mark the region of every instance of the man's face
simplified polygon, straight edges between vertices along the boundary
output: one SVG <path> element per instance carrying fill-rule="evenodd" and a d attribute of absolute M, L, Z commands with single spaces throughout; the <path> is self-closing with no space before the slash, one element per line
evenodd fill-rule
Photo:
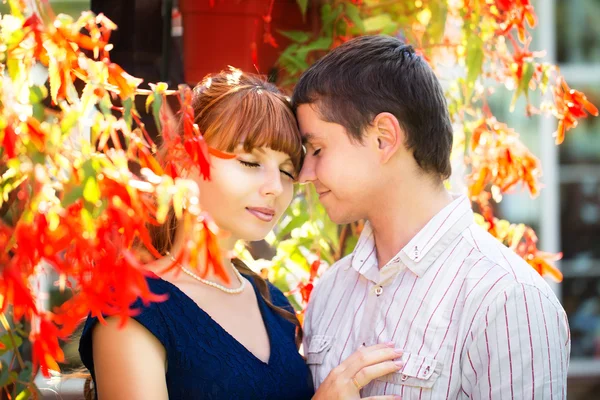
<path fill-rule="evenodd" d="M 339 224 L 349 223 L 366 217 L 373 191 L 378 182 L 377 171 L 379 163 L 371 141 L 367 136 L 364 144 L 356 143 L 350 139 L 343 125 L 322 120 L 314 105 L 304 104 L 298 107 L 297 114 L 300 130 L 305 141 L 306 151 L 306 157 L 298 180 L 303 183 L 309 182 L 313 183 L 321 201 L 332 221 Z"/>

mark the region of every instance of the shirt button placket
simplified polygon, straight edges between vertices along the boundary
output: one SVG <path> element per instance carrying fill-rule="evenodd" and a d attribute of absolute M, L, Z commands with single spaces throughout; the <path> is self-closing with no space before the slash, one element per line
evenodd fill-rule
<path fill-rule="evenodd" d="M 383 293 L 383 289 L 380 285 L 376 285 L 369 290 L 370 292 L 366 300 L 367 301 L 362 318 L 358 345 L 363 344 L 367 346 L 376 344 L 377 336 L 376 328 L 377 322 L 380 317 L 381 301 L 380 295 Z"/>

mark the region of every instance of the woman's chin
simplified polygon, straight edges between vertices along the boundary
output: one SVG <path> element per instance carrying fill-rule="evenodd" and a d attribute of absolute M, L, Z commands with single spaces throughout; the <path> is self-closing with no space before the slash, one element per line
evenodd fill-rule
<path fill-rule="evenodd" d="M 242 232 L 241 230 L 237 233 L 236 237 L 243 241 L 250 242 L 263 240 L 269 233 L 273 228 L 272 226 L 268 228 L 261 228 L 247 229 Z"/>

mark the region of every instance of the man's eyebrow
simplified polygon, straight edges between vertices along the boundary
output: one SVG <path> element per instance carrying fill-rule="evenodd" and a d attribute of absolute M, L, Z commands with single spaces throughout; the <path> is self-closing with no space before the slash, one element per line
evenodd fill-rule
<path fill-rule="evenodd" d="M 302 144 L 305 144 L 309 142 L 314 140 L 315 139 L 315 135 L 311 133 L 303 133 L 302 136 Z"/>

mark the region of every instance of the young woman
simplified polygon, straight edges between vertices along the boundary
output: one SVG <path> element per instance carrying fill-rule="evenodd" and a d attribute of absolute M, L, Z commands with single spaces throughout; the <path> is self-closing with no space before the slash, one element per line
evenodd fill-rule
<path fill-rule="evenodd" d="M 119 322 L 108 317 L 108 325 L 99 324 L 96 318 L 87 318 L 80 344 L 81 359 L 92 374 L 97 399 L 163 400 L 170 399 L 308 399 L 313 396 L 313 385 L 309 370 L 298 352 L 301 330 L 290 303 L 280 291 L 254 273 L 240 261 L 228 258 L 237 240 L 256 241 L 266 236 L 291 202 L 294 182 L 302 163 L 302 145 L 295 118 L 287 99 L 273 86 L 259 77 L 233 69 L 207 78 L 194 89 L 193 105 L 197 123 L 208 145 L 236 155 L 231 159 L 211 158 L 211 180 L 204 180 L 194 168 L 185 173 L 200 185 L 200 206 L 211 215 L 218 227 L 230 233 L 220 244 L 224 266 L 232 280 L 227 284 L 217 275 L 197 276 L 187 265 L 181 265 L 182 274 L 168 273 L 147 280 L 153 293 L 168 293 L 168 301 L 147 305 L 135 304 L 141 311 L 122 328 L 117 327 Z M 358 390 L 376 376 L 399 370 L 391 360 L 400 356 L 391 348 L 381 344 L 375 349 L 363 350 L 344 364 L 328 384 L 342 388 L 358 399 Z M 156 235 L 156 246 L 166 256 L 149 264 L 147 268 L 158 273 L 174 262 L 170 254 L 177 254 L 185 241 L 186 231 L 172 219 Z"/>

